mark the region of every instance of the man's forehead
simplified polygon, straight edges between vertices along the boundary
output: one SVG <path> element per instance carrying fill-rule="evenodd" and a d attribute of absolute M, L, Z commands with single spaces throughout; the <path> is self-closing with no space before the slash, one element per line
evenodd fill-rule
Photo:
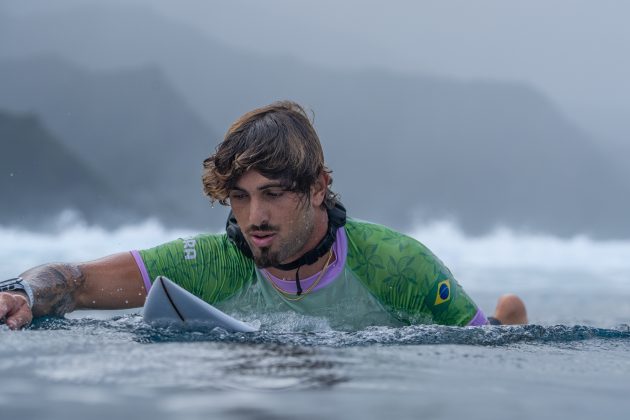
<path fill-rule="evenodd" d="M 258 171 L 252 169 L 240 176 L 235 184 L 233 189 L 246 190 L 257 190 L 276 187 L 285 188 L 287 187 L 287 182 L 281 179 L 274 179 L 266 177 Z"/>

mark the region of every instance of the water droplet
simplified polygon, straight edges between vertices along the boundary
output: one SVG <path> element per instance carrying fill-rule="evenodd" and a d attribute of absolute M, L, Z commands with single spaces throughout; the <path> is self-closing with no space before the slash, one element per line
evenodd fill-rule
<path fill-rule="evenodd" d="M 125 300 L 125 304 L 128 304 L 129 303 L 128 300 Z"/>
<path fill-rule="evenodd" d="M 93 299 L 92 304 L 95 304 L 97 302 L 94 300 Z"/>

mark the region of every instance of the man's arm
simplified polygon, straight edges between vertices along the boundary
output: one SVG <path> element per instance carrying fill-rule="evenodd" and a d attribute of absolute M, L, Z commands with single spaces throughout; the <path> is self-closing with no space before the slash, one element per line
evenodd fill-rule
<path fill-rule="evenodd" d="M 89 262 L 77 264 L 57 263 L 48 264 L 33 268 L 19 275 L 32 287 L 34 298 L 34 306 L 29 308 L 26 297 L 23 293 L 15 292 L 0 293 L 0 320 L 4 320 L 10 328 L 15 329 L 25 326 L 35 317 L 50 315 L 61 316 L 76 309 L 123 309 L 143 306 L 146 295 L 146 291 L 141 274 L 131 253 L 125 252 Z"/>

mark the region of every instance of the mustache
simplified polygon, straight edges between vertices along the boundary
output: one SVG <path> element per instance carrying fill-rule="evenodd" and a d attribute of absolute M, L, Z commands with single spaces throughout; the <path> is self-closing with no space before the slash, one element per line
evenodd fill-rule
<path fill-rule="evenodd" d="M 268 224 L 264 224 L 260 225 L 251 225 L 247 227 L 246 232 L 246 233 L 250 234 L 253 232 L 275 232 L 279 230 L 277 226 L 272 225 Z"/>

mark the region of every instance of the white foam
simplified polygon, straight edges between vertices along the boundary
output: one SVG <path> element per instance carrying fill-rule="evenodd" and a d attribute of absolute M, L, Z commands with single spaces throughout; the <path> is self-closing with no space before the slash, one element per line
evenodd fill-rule
<path fill-rule="evenodd" d="M 570 280 L 574 286 L 594 279 L 605 279 L 615 285 L 630 288 L 630 240 L 594 240 L 582 235 L 566 239 L 544 234 L 532 234 L 518 233 L 506 228 L 500 228 L 489 234 L 478 237 L 468 237 L 451 222 L 435 222 L 414 229 L 410 235 L 429 247 L 459 277 L 466 276 L 467 280 L 473 282 L 472 286 L 477 286 L 479 282 L 484 282 L 484 277 L 494 277 L 501 273 L 508 273 L 513 280 L 526 282 L 532 286 L 544 286 L 546 282 L 561 278 Z"/>
<path fill-rule="evenodd" d="M 550 280 L 562 278 L 567 287 L 589 282 L 594 278 L 605 278 L 612 284 L 630 290 L 630 240 L 618 241 L 596 241 L 583 236 L 565 239 L 547 235 L 522 234 L 506 229 L 499 229 L 490 234 L 478 237 L 468 237 L 451 222 L 437 222 L 413 228 L 410 234 L 430 248 L 454 273 L 467 289 L 487 287 L 488 283 L 494 283 L 510 281 L 514 284 L 525 284 L 531 287 L 544 287 Z M 60 220 L 55 233 L 43 233 L 10 227 L 0 226 L 0 279 L 14 276 L 33 266 L 53 261 L 75 262 L 90 260 L 118 252 L 151 247 L 177 238 L 190 236 L 199 232 L 167 229 L 154 219 L 109 231 L 97 226 L 89 226 L 80 220 L 66 214 Z"/>
<path fill-rule="evenodd" d="M 437 254 L 457 264 L 472 265 L 500 268 L 518 268 L 569 269 L 592 270 L 599 271 L 603 266 L 609 269 L 630 269 L 630 240 L 596 241 L 581 235 L 567 239 L 563 239 L 549 235 L 535 234 L 518 234 L 506 228 L 501 228 L 488 235 L 477 237 L 467 237 L 450 222 L 437 222 L 414 229 L 411 235 L 431 248 Z"/>
<path fill-rule="evenodd" d="M 188 237 L 197 233 L 192 231 L 167 229 L 156 220 L 150 219 L 142 223 L 121 227 L 110 231 L 98 226 L 89 226 L 82 221 L 64 214 L 60 219 L 54 233 L 48 233 L 36 232 L 12 227 L 0 226 L 0 254 L 2 263 L 0 267 L 0 279 L 12 277 L 31 267 L 52 261 L 65 262 L 75 262 L 88 261 L 119 252 L 148 248 L 177 238 Z"/>

